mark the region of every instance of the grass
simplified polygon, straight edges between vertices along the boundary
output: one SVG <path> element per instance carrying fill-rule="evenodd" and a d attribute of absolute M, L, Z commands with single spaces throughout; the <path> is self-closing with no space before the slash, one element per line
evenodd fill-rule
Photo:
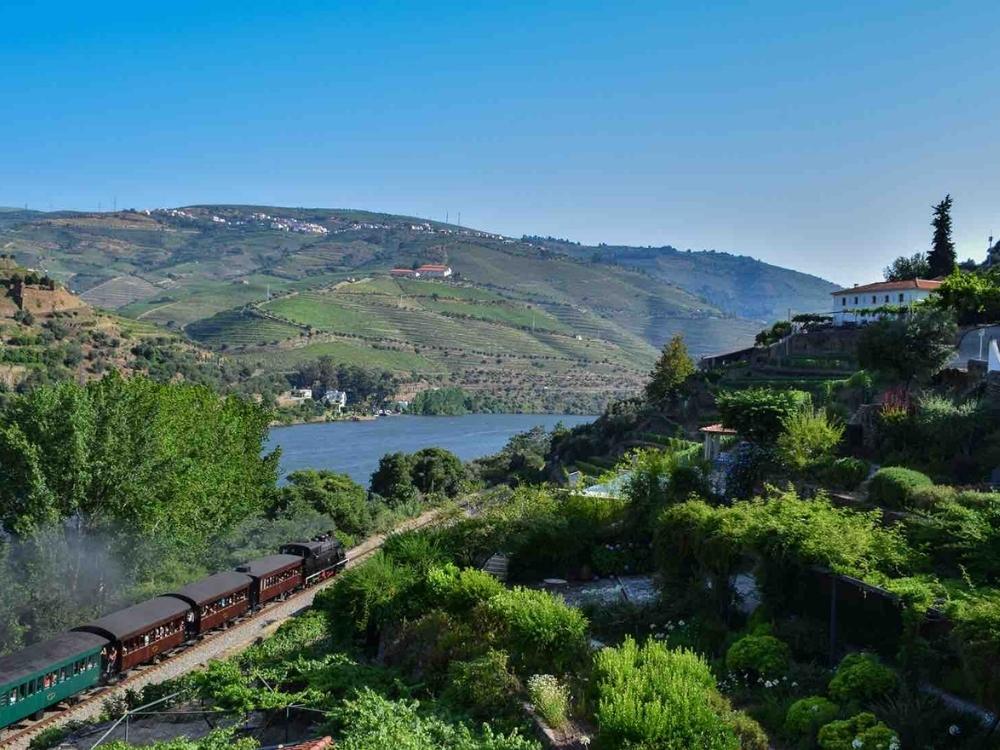
<path fill-rule="evenodd" d="M 290 371 L 300 364 L 322 357 L 328 356 L 341 363 L 381 368 L 397 372 L 406 372 L 415 371 L 423 373 L 438 372 L 442 370 L 440 365 L 425 357 L 412 352 L 371 348 L 362 344 L 345 341 L 324 341 L 297 347 L 257 351 L 236 355 L 237 360 L 249 363 L 259 363 L 269 369 L 276 369 L 282 371 Z"/>

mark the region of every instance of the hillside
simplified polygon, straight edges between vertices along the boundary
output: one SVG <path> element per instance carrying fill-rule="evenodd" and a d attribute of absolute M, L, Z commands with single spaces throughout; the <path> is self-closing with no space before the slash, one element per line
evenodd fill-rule
<path fill-rule="evenodd" d="M 551 401 L 555 392 L 624 394 L 642 383 L 659 346 L 675 333 L 683 333 L 694 355 L 745 345 L 778 308 L 814 306 L 833 286 L 818 279 L 735 256 L 716 253 L 653 252 L 632 248 L 600 248 L 600 259 L 581 246 L 545 240 L 517 239 L 421 219 L 357 211 L 214 205 L 159 210 L 94 213 L 9 211 L 0 215 L 0 249 L 63 282 L 89 304 L 137 320 L 173 329 L 262 373 L 287 370 L 320 354 L 406 373 L 412 381 L 520 393 L 530 402 Z M 424 281 L 389 279 L 388 270 L 431 262 L 447 263 L 455 272 L 449 280 Z M 799 294 L 807 303 L 787 303 Z"/>
<path fill-rule="evenodd" d="M 657 279 L 674 284 L 704 299 L 727 314 L 758 320 L 773 320 L 786 318 L 788 311 L 821 313 L 830 310 L 830 293 L 840 287 L 815 276 L 765 263 L 750 257 L 715 251 L 682 251 L 672 247 L 589 246 L 548 238 L 529 238 L 546 248 L 592 262 L 640 270 Z"/>
<path fill-rule="evenodd" d="M 203 380 L 198 371 L 210 372 L 212 381 L 218 380 L 218 364 L 210 364 L 213 355 L 156 326 L 96 310 L 52 279 L 18 265 L 16 259 L 4 255 L 0 257 L 0 391 L 8 391 L 22 385 L 33 385 L 68 379 L 80 381 L 98 377 L 109 371 L 151 373 L 170 376 L 184 369 L 188 379 Z M 165 360 L 170 360 L 169 372 L 161 371 Z"/>

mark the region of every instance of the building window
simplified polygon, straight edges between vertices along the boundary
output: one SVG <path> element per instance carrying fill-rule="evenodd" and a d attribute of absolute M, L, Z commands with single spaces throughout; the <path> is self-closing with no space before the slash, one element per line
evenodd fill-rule
<path fill-rule="evenodd" d="M 901 292 L 898 296 L 898 300 L 901 304 L 902 303 L 904 302 L 904 294 L 902 293 Z"/>
<path fill-rule="evenodd" d="M 876 295 L 872 295 L 872 303 L 875 304 L 877 303 L 877 297 Z"/>
<path fill-rule="evenodd" d="M 854 297 L 854 305 L 857 305 L 858 303 L 858 297 Z"/>
<path fill-rule="evenodd" d="M 843 298 L 842 299 L 842 306 L 846 306 L 847 302 L 847 298 L 845 297 Z"/>
<path fill-rule="evenodd" d="M 885 295 L 884 302 L 887 303 L 889 302 L 889 295 Z"/>

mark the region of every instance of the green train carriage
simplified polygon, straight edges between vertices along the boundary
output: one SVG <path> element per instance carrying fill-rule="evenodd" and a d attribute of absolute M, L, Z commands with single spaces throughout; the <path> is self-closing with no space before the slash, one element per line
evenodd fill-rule
<path fill-rule="evenodd" d="M 102 676 L 102 651 L 108 644 L 107 639 L 96 634 L 81 632 L 69 632 L 27 647 L 16 653 L 0 658 L 0 730 L 29 717 L 40 714 L 46 709 L 99 683 Z"/>

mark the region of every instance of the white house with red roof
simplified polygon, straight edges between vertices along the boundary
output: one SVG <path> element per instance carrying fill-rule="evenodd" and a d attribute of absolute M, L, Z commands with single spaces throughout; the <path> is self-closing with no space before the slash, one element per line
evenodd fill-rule
<path fill-rule="evenodd" d="M 943 283 L 939 280 L 913 279 L 909 280 L 878 282 L 839 290 L 832 293 L 834 304 L 834 321 L 837 326 L 847 323 L 863 323 L 880 317 L 879 308 L 907 306 L 925 300 Z"/>

